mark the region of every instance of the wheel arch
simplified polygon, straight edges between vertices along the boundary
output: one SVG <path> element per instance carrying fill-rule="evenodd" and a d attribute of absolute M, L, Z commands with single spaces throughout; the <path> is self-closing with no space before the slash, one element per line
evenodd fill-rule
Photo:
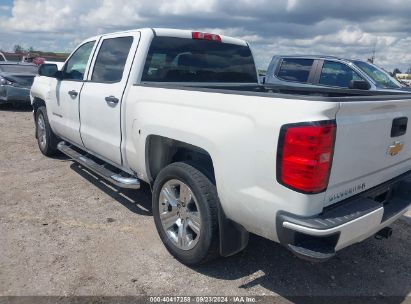
<path fill-rule="evenodd" d="M 42 106 L 46 107 L 46 104 L 44 100 L 40 98 L 36 97 L 33 100 L 32 104 L 33 110 L 33 117 L 35 124 L 35 138 L 37 138 L 37 131 L 36 114 L 37 110 Z"/>
<path fill-rule="evenodd" d="M 33 100 L 32 106 L 33 108 L 33 113 L 35 113 L 39 107 L 43 106 L 46 107 L 46 104 L 44 100 L 40 98 L 36 97 Z"/>
<path fill-rule="evenodd" d="M 216 182 L 213 159 L 209 152 L 200 147 L 170 138 L 156 135 L 149 135 L 146 140 L 145 150 L 146 171 L 151 184 L 152 185 L 156 177 L 163 168 L 175 162 L 190 162 L 190 164 L 200 164 L 195 168 L 199 170 L 209 178 L 212 183 L 216 186 Z M 237 253 L 243 250 L 248 245 L 249 234 L 244 227 L 227 218 L 220 202 L 218 202 L 219 249 L 221 256 L 229 256 Z"/>
<path fill-rule="evenodd" d="M 156 177 L 161 170 L 172 163 L 177 162 L 193 162 L 201 164 L 201 165 L 198 169 L 204 173 L 215 184 L 214 164 L 210 153 L 202 148 L 179 140 L 157 135 L 150 135 L 146 138 L 145 151 L 145 159 L 146 171 L 151 184 L 153 183 Z"/>

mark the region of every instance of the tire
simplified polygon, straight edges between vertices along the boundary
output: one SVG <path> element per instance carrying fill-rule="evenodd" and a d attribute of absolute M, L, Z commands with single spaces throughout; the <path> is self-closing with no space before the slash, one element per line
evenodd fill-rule
<path fill-rule="evenodd" d="M 199 170 L 195 168 L 195 163 L 176 162 L 163 169 L 158 175 L 154 183 L 153 192 L 152 208 L 155 224 L 160 237 L 168 251 L 178 260 L 184 264 L 189 265 L 201 264 L 211 260 L 219 256 L 218 206 L 218 197 L 215 185 Z"/>
<path fill-rule="evenodd" d="M 36 132 L 36 136 L 39 148 L 42 153 L 46 156 L 51 156 L 56 154 L 58 150 L 57 149 L 58 138 L 53 132 L 50 126 L 48 119 L 46 108 L 42 106 L 37 109 L 35 116 Z"/>

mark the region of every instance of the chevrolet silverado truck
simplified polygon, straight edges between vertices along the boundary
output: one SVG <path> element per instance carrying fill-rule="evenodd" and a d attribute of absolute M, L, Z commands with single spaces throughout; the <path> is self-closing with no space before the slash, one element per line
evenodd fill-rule
<path fill-rule="evenodd" d="M 360 90 L 331 89 L 308 92 L 280 92 L 275 88 L 259 84 L 254 60 L 248 43 L 239 39 L 208 33 L 179 30 L 149 28 L 96 36 L 82 42 L 68 58 L 61 71 L 51 64 L 42 65 L 31 89 L 37 140 L 40 151 L 48 157 L 60 151 L 84 167 L 119 187 L 138 189 L 144 181 L 152 188 L 152 213 L 160 238 L 170 253 L 181 262 L 190 265 L 202 263 L 218 256 L 230 256 L 244 249 L 250 232 L 282 244 L 299 257 L 315 261 L 324 261 L 335 255 L 338 250 L 374 235 L 389 237 L 391 230 L 388 226 L 408 210 L 411 202 L 411 132 L 407 131 L 408 119 L 411 114 L 411 95 L 402 94 L 377 94 Z"/>

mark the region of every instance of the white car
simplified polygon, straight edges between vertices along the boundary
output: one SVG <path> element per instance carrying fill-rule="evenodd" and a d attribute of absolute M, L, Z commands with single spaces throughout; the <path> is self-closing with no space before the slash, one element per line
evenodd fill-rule
<path fill-rule="evenodd" d="M 356 96 L 339 89 L 316 92 L 312 95 L 279 94 L 259 84 L 253 57 L 247 42 L 234 38 L 206 33 L 181 30 L 147 28 L 96 36 L 82 42 L 69 57 L 60 72 L 55 65 L 42 65 L 31 89 L 38 145 L 44 155 L 51 155 L 58 150 L 119 187 L 138 189 L 141 182 L 150 183 L 153 193 L 153 215 L 160 237 L 171 254 L 185 264 L 198 264 L 220 255 L 229 256 L 242 250 L 247 244 L 249 231 L 282 244 L 300 257 L 316 261 L 326 260 L 343 248 L 375 234 L 388 237 L 391 231 L 388 226 L 406 212 L 411 203 L 411 132 L 407 130 L 408 118 L 411 114 L 411 96 L 406 94 Z"/>

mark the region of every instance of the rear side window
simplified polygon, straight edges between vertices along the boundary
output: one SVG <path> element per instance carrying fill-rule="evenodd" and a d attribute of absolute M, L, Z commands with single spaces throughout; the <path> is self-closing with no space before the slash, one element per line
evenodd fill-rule
<path fill-rule="evenodd" d="M 200 82 L 223 83 L 258 83 L 257 74 L 253 58 L 250 50 L 248 46 L 237 45 L 206 40 L 191 39 L 170 37 L 155 37 L 152 42 L 149 50 L 142 77 L 142 81 L 155 82 Z"/>
<path fill-rule="evenodd" d="M 101 46 L 95 62 L 94 69 L 91 80 L 97 82 L 106 82 L 113 83 L 121 81 L 123 74 L 124 69 L 133 40 L 133 37 L 119 37 L 117 38 L 112 38 L 104 40 Z"/>
<path fill-rule="evenodd" d="M 340 87 L 344 88 L 348 88 L 350 84 L 351 80 L 363 80 L 356 72 L 346 65 L 342 63 L 330 61 L 324 61 L 319 82 L 319 83 L 323 85 Z"/>
<path fill-rule="evenodd" d="M 281 65 L 277 74 L 277 77 L 284 80 L 296 82 L 307 83 L 314 60 L 312 59 L 285 58 L 281 61 Z"/>

